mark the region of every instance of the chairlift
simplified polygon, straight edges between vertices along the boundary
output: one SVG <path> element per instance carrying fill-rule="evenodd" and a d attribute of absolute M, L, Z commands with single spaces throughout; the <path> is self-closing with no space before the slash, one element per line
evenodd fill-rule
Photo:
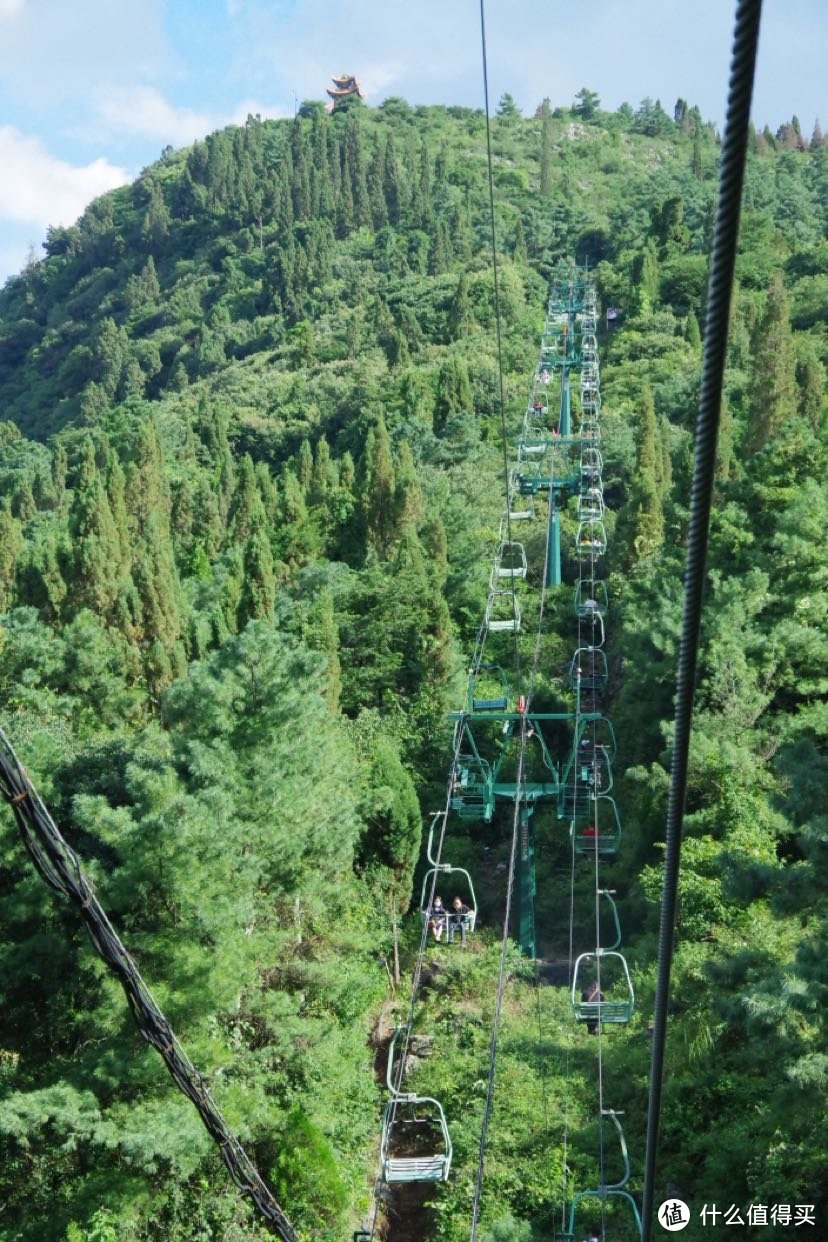
<path fill-rule="evenodd" d="M 523 496 L 534 496 L 541 489 L 541 478 L 540 463 L 536 461 L 528 461 L 520 464 L 520 468 L 516 469 L 514 473 L 514 483 L 519 493 Z"/>
<path fill-rule="evenodd" d="M 588 487 L 578 496 L 577 515 L 579 523 L 602 519 L 605 511 L 602 488 L 598 487 Z"/>
<path fill-rule="evenodd" d="M 604 651 L 594 646 L 582 646 L 577 649 L 570 664 L 569 677 L 570 688 L 585 691 L 601 691 L 606 687 L 608 680 L 608 668 L 606 655 Z"/>
<path fill-rule="evenodd" d="M 590 1023 L 621 1024 L 628 1022 L 632 1017 L 635 1000 L 633 987 L 628 966 L 623 955 L 615 950 L 599 950 L 579 955 L 574 966 L 571 990 L 571 1004 L 576 1020 Z M 598 982 L 596 969 L 600 960 L 600 995 L 604 999 L 585 999 L 581 993 L 593 991 Z M 591 963 L 593 978 L 591 986 L 585 988 L 585 976 Z"/>
<path fill-rule="evenodd" d="M 453 876 L 462 877 L 463 887 L 467 890 L 469 898 L 467 913 L 461 916 L 466 932 L 474 932 L 477 918 L 477 902 L 471 877 L 468 871 L 436 860 L 433 856 L 433 835 L 436 821 L 442 817 L 442 813 L 437 813 L 432 819 L 430 826 L 426 854 L 430 866 L 425 874 L 421 891 L 420 912 L 423 919 L 427 920 L 431 914 L 429 898 L 435 876 Z M 461 929 L 454 915 L 452 906 L 447 906 L 446 911 L 446 942 L 452 943 L 456 932 Z"/>
<path fill-rule="evenodd" d="M 579 523 L 576 539 L 576 551 L 577 559 L 583 561 L 604 555 L 607 547 L 607 539 L 604 525 L 601 520 L 589 519 Z"/>
<path fill-rule="evenodd" d="M 608 611 L 608 595 L 606 581 L 585 578 L 578 581 L 575 594 L 575 609 L 577 617 L 582 620 L 595 621 L 596 617 L 601 621 Z"/>
<path fill-rule="evenodd" d="M 584 445 L 581 450 L 580 463 L 581 471 L 582 475 L 586 474 L 600 476 L 603 470 L 603 459 L 600 451 L 595 445 Z"/>
<path fill-rule="evenodd" d="M 594 716 L 588 720 L 581 720 L 578 727 L 576 736 L 573 741 L 573 749 L 587 752 L 594 746 L 601 748 L 608 754 L 612 761 L 617 757 L 617 741 L 614 728 L 609 718 L 602 716 Z"/>
<path fill-rule="evenodd" d="M 461 820 L 490 822 L 494 812 L 495 798 L 491 768 L 487 761 L 476 755 L 470 754 L 458 755 L 450 798 L 450 808 Z"/>
<path fill-rule="evenodd" d="M 399 1028 L 392 1038 L 388 1054 L 387 1083 L 392 1095 L 384 1110 L 380 1150 L 381 1176 L 386 1183 L 436 1182 L 448 1180 L 452 1159 L 452 1144 L 443 1108 L 435 1098 L 409 1093 L 400 1093 L 393 1084 L 394 1047 L 399 1032 Z"/>
<path fill-rule="evenodd" d="M 534 506 L 534 499 L 531 495 L 525 498 L 518 493 L 512 493 L 509 498 L 508 521 L 520 521 L 532 519 L 535 511 Z M 504 519 L 508 516 L 504 513 Z"/>
<path fill-rule="evenodd" d="M 519 632 L 521 624 L 521 616 L 520 607 L 515 592 L 511 590 L 491 590 L 488 597 L 484 621 L 485 626 L 489 632 Z"/>
<path fill-rule="evenodd" d="M 528 564 L 524 548 L 521 543 L 507 540 L 501 543 L 495 561 L 495 575 L 501 579 L 525 579 L 528 571 Z"/>
<path fill-rule="evenodd" d="M 598 746 L 587 752 L 582 751 L 572 756 L 567 764 L 561 777 L 557 816 L 581 824 L 592 824 L 595 814 L 593 804 L 597 799 L 610 793 L 613 787 L 613 776 L 610 755 L 606 748 Z"/>
<path fill-rule="evenodd" d="M 509 685 L 504 671 L 498 664 L 486 663 L 471 671 L 468 686 L 468 711 L 473 712 L 504 712 L 508 711 L 509 695 Z"/>
<path fill-rule="evenodd" d="M 570 823 L 570 835 L 576 853 L 587 856 L 597 854 L 609 857 L 616 854 L 620 843 L 621 827 L 619 812 L 614 799 L 606 794 L 590 797 L 588 806 L 589 816 L 585 821 L 577 822 L 574 816 Z"/>
<path fill-rule="evenodd" d="M 556 1236 L 556 1242 L 577 1242 L 576 1235 L 576 1227 L 578 1210 L 584 1199 L 595 1198 L 605 1203 L 607 1199 L 618 1199 L 627 1203 L 632 1210 L 635 1227 L 640 1238 L 643 1232 L 639 1210 L 634 1198 L 625 1190 L 606 1188 L 598 1188 L 594 1190 L 586 1190 L 575 1195 L 572 1202 L 567 1232 Z"/>

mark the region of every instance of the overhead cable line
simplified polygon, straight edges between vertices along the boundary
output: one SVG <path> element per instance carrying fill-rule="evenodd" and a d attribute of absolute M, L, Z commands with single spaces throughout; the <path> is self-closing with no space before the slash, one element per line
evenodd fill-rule
<path fill-rule="evenodd" d="M 666 844 L 660 925 L 643 1197 L 643 1242 L 651 1240 L 671 972 L 674 944 L 681 847 L 708 538 L 723 379 L 751 105 L 761 12 L 761 0 L 739 0 L 736 13 L 726 122 L 721 157 L 718 198 L 708 291 L 701 387 L 695 437 L 695 454 L 688 538 L 683 615 L 678 668 L 673 749 L 665 837 Z"/>
<path fill-rule="evenodd" d="M 508 540 L 512 541 L 509 471 L 502 352 L 502 335 L 497 255 L 493 168 L 485 16 L 485 0 L 480 0 L 480 21 L 485 120 L 487 151 L 487 171 L 490 225 L 498 375 L 498 386 L 504 477 L 507 498 L 506 521 Z M 515 630 L 514 645 L 515 672 L 518 682 L 520 678 L 520 661 L 518 639 Z M 511 585 L 513 607 L 516 607 L 517 597 L 514 578 Z"/>
<path fill-rule="evenodd" d="M 221 1156 L 234 1182 L 285 1242 L 296 1242 L 295 1230 L 236 1137 L 231 1133 L 209 1090 L 206 1081 L 189 1059 L 99 902 L 75 852 L 64 839 L 18 759 L 8 738 L 0 727 L 0 793 L 11 805 L 23 842 L 41 876 L 54 889 L 64 894 L 77 905 L 95 949 L 120 981 L 141 1036 L 161 1055 L 176 1085 L 193 1103 L 210 1135 L 220 1147 Z"/>

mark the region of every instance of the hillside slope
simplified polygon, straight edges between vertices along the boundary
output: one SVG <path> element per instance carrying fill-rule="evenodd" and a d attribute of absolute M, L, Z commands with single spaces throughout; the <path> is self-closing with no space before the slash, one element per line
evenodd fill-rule
<path fill-rule="evenodd" d="M 331 116 L 308 104 L 293 123 L 249 120 L 150 166 L 135 184 L 94 202 L 74 228 L 49 230 L 46 255 L 0 293 L 0 706 L 4 722 L 181 1037 L 305 1238 L 342 1238 L 368 1208 L 383 1096 L 373 1074 L 372 1028 L 389 988 L 399 919 L 404 972 L 420 922 L 409 911 L 424 812 L 442 798 L 450 751 L 445 711 L 459 702 L 503 500 L 482 114 L 392 101 Z M 663 1164 L 688 1200 L 817 1202 L 828 1144 L 818 1090 L 825 1077 L 825 883 L 826 585 L 825 408 L 828 152 L 758 135 L 750 156 L 730 348 L 688 824 Z M 613 545 L 613 715 L 619 734 L 624 850 L 616 865 L 641 1014 L 606 1052 L 640 1168 L 658 877 L 691 445 L 718 144 L 713 130 L 679 100 L 675 121 L 650 102 L 615 113 L 518 115 L 506 99 L 494 127 L 507 416 L 516 429 L 536 356 L 547 280 L 556 260 L 588 261 L 621 326 L 601 340 L 607 499 L 617 515 Z M 1 829 L 0 1238 L 9 1239 L 264 1237 L 190 1111 L 135 1036 L 119 988 L 105 976 L 72 915 L 39 885 L 6 814 Z M 571 1110 L 570 1163 L 581 1186 L 596 1176 L 590 1049 L 572 1033 L 560 990 L 543 989 L 541 1041 L 526 1036 L 536 1002 L 517 962 L 503 1039 L 502 1094 L 493 1119 L 485 1221 L 499 1239 L 547 1236 L 559 1207 L 563 1108 Z M 463 961 L 445 956 L 422 1013 L 435 1053 L 417 1072 L 443 1100 L 456 1134 L 456 1176 L 435 1194 L 429 1237 L 465 1238 L 495 966 L 504 825 L 457 836 L 457 862 L 486 877 L 480 943 Z M 539 931 L 546 956 L 566 956 L 564 847 L 552 822 L 539 824 Z M 566 588 L 550 617 L 544 672 L 550 693 L 564 694 Z M 542 1066 L 552 1120 L 542 1125 Z M 574 1072 L 565 1080 L 562 1053 L 571 1042 Z"/>

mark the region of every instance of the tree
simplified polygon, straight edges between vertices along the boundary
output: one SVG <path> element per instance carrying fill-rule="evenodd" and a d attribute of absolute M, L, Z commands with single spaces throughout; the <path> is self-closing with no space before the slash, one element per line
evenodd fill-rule
<path fill-rule="evenodd" d="M 507 92 L 501 96 L 498 105 L 497 112 L 497 116 L 506 121 L 514 121 L 519 119 L 521 115 L 520 110 L 511 94 Z"/>
<path fill-rule="evenodd" d="M 757 326 L 752 345 L 753 362 L 749 390 L 749 423 L 746 434 L 746 446 L 750 452 L 757 452 L 788 423 L 792 420 L 796 412 L 795 363 L 787 294 L 781 276 L 777 274 L 772 279 L 767 295 L 765 311 Z"/>
<path fill-rule="evenodd" d="M 384 418 L 381 414 L 374 427 L 370 430 L 366 439 L 362 463 L 361 498 L 368 546 L 373 548 L 382 559 L 389 551 L 397 531 L 395 498 L 396 478 L 390 441 Z"/>
<path fill-rule="evenodd" d="M 450 357 L 441 366 L 438 378 L 437 395 L 433 415 L 434 431 L 437 436 L 443 434 L 450 419 L 456 414 L 473 412 L 473 396 L 467 366 L 461 358 Z"/>
<path fill-rule="evenodd" d="M 576 95 L 572 110 L 573 114 L 578 116 L 587 121 L 593 119 L 596 115 L 600 107 L 600 99 L 597 93 L 583 87 Z"/>
<path fill-rule="evenodd" d="M 633 565 L 652 556 L 662 542 L 664 530 L 662 499 L 663 489 L 660 485 L 660 476 L 664 476 L 661 449 L 657 444 L 657 426 L 652 388 L 646 384 L 641 395 L 640 417 L 636 427 L 636 467 L 628 501 L 624 511 L 624 532 L 626 537 L 628 563 Z"/>
<path fill-rule="evenodd" d="M 468 291 L 468 282 L 465 269 L 463 269 L 459 278 L 457 288 L 449 309 L 448 320 L 448 329 L 451 339 L 458 340 L 466 334 L 474 323 Z"/>

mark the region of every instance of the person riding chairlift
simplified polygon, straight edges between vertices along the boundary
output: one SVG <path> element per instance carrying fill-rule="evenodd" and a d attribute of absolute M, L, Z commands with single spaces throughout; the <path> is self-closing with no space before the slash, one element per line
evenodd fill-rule
<path fill-rule="evenodd" d="M 443 905 L 441 897 L 439 895 L 435 897 L 434 902 L 429 912 L 429 927 L 432 931 L 436 943 L 440 941 L 443 933 L 446 929 L 447 917 L 447 911 Z"/>
<path fill-rule="evenodd" d="M 600 1004 L 604 1002 L 606 998 L 600 990 L 597 979 L 589 986 L 584 988 L 581 994 L 582 1001 L 586 1003 L 595 1003 Z M 597 1034 L 599 1021 L 598 1016 L 587 1016 L 581 1020 L 585 1022 L 589 1034 Z"/>
<path fill-rule="evenodd" d="M 453 901 L 448 920 L 448 931 L 449 939 L 453 938 L 454 933 L 459 929 L 461 936 L 461 947 L 465 949 L 467 942 L 467 933 L 469 918 L 471 911 L 470 907 L 463 902 L 460 897 L 456 896 Z"/>

